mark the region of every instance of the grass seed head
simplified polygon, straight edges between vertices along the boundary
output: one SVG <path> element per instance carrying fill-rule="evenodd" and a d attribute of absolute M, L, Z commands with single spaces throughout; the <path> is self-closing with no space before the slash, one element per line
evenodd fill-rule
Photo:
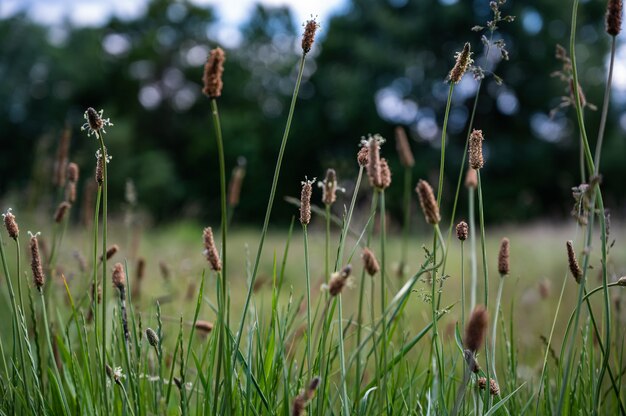
<path fill-rule="evenodd" d="M 474 309 L 466 326 L 464 342 L 467 349 L 475 353 L 479 350 L 484 340 L 488 325 L 488 313 L 485 307 L 481 305 L 477 305 Z"/>
<path fill-rule="evenodd" d="M 386 158 L 381 158 L 380 163 L 381 180 L 379 188 L 384 190 L 385 189 L 386 189 L 391 185 L 392 179 L 391 180 L 392 175 L 387 161 Z"/>
<path fill-rule="evenodd" d="M 469 229 L 468 224 L 464 221 L 460 221 L 456 226 L 456 232 L 457 238 L 461 241 L 465 241 L 468 237 Z"/>
<path fill-rule="evenodd" d="M 332 168 L 327 170 L 325 178 L 320 184 L 323 190 L 322 202 L 326 205 L 332 205 L 336 201 L 337 183 L 337 178 L 336 171 Z"/>
<path fill-rule="evenodd" d="M 195 328 L 200 331 L 206 334 L 210 333 L 213 330 L 214 326 L 211 322 L 206 321 L 202 320 L 197 320 L 195 324 Z"/>
<path fill-rule="evenodd" d="M 311 208 L 310 203 L 312 192 L 312 185 L 316 179 L 308 180 L 305 176 L 305 181 L 302 181 L 300 212 L 300 221 L 302 225 L 309 225 L 311 218 Z"/>
<path fill-rule="evenodd" d="M 606 21 L 606 31 L 609 35 L 613 36 L 617 36 L 621 30 L 622 18 L 622 0 L 609 0 L 607 4 Z"/>
<path fill-rule="evenodd" d="M 61 223 L 65 217 L 65 216 L 71 205 L 69 202 L 65 201 L 59 204 L 55 213 L 54 219 L 56 223 Z"/>
<path fill-rule="evenodd" d="M 364 248 L 361 256 L 363 260 L 365 270 L 370 276 L 374 276 L 380 269 L 379 264 L 373 252 L 368 248 Z"/>
<path fill-rule="evenodd" d="M 239 157 L 237 166 L 234 168 L 230 179 L 228 191 L 228 203 L 230 207 L 235 207 L 239 205 L 242 186 L 243 182 L 246 172 L 246 159 L 243 157 Z"/>
<path fill-rule="evenodd" d="M 220 258 L 215 244 L 211 227 L 206 227 L 203 232 L 204 247 L 205 247 L 204 253 L 210 265 L 213 270 L 218 272 L 222 270 L 222 266 Z"/>
<path fill-rule="evenodd" d="M 306 389 L 301 391 L 300 393 L 294 400 L 292 408 L 292 416 L 299 416 L 304 415 L 305 409 L 309 401 L 313 398 L 316 391 L 319 385 L 320 381 L 320 377 L 314 377 L 309 383 Z"/>
<path fill-rule="evenodd" d="M 19 228 L 14 215 L 11 213 L 12 209 L 8 208 L 6 212 L 2 214 L 5 226 L 9 235 L 12 239 L 17 240 L 19 233 Z"/>
<path fill-rule="evenodd" d="M 309 19 L 304 25 L 305 27 L 303 35 L 301 44 L 303 52 L 306 55 L 310 51 L 312 46 L 314 42 L 316 32 L 319 27 L 319 25 L 315 19 Z"/>
<path fill-rule="evenodd" d="M 510 251 L 510 243 L 509 239 L 505 237 L 501 240 L 499 253 L 498 258 L 498 270 L 501 276 L 509 275 L 510 269 L 509 259 Z"/>
<path fill-rule="evenodd" d="M 54 167 L 53 184 L 59 187 L 65 186 L 66 172 L 66 168 L 68 161 L 68 157 L 71 134 L 71 130 L 67 125 L 63 131 L 60 139 L 55 162 Z"/>
<path fill-rule="evenodd" d="M 202 92 L 210 98 L 217 98 L 221 96 L 223 86 L 222 77 L 224 69 L 225 53 L 220 47 L 215 47 L 210 53 L 206 63 L 205 62 L 203 77 L 203 84 L 204 84 Z"/>
<path fill-rule="evenodd" d="M 116 244 L 114 244 L 108 248 L 106 252 L 106 260 L 110 260 L 119 250 L 119 246 Z M 101 254 L 100 259 L 101 263 L 103 259 L 102 255 Z"/>
<path fill-rule="evenodd" d="M 416 189 L 421 207 L 427 223 L 434 225 L 438 224 L 441 219 L 438 206 L 432 188 L 428 182 L 424 180 L 420 179 L 418 182 Z"/>
<path fill-rule="evenodd" d="M 112 279 L 113 285 L 121 291 L 124 290 L 126 283 L 126 277 L 123 265 L 120 263 L 116 263 L 113 268 Z"/>
<path fill-rule="evenodd" d="M 480 169 L 483 167 L 484 163 L 482 151 L 483 134 L 481 130 L 474 129 L 470 135 L 469 144 L 469 159 L 471 168 L 476 169 Z"/>
<path fill-rule="evenodd" d="M 67 169 L 67 177 L 68 181 L 73 182 L 77 182 L 79 178 L 79 168 L 77 164 L 73 162 L 68 164 Z"/>
<path fill-rule="evenodd" d="M 449 74 L 449 81 L 455 84 L 458 84 L 465 73 L 473 62 L 471 56 L 472 54 L 469 42 L 465 44 L 462 51 L 455 54 L 456 62 Z"/>
<path fill-rule="evenodd" d="M 357 154 L 357 159 L 359 166 L 364 167 L 368 166 L 369 155 L 368 157 L 369 151 L 367 146 L 363 146 L 363 148 L 362 146 Z"/>
<path fill-rule="evenodd" d="M 582 277 L 582 271 L 579 265 L 573 246 L 573 242 L 569 239 L 566 244 L 567 253 L 570 272 L 576 281 L 579 285 Z"/>
<path fill-rule="evenodd" d="M 32 271 L 34 284 L 37 289 L 41 292 L 43 286 L 45 282 L 45 276 L 43 272 L 42 264 L 40 255 L 39 250 L 38 238 L 39 233 L 33 234 L 29 232 L 30 238 L 31 264 Z"/>
<path fill-rule="evenodd" d="M 375 136 L 371 136 L 367 139 L 366 144 L 368 151 L 367 172 L 369 179 L 370 183 L 373 187 L 377 187 L 381 184 L 382 178 L 381 179 L 380 158 L 380 148 L 381 140 L 377 139 L 381 136 L 376 135 Z"/>
<path fill-rule="evenodd" d="M 415 162 L 405 130 L 402 126 L 397 126 L 395 129 L 396 147 L 401 164 L 405 167 L 414 167 Z"/>
<path fill-rule="evenodd" d="M 146 328 L 146 336 L 150 345 L 156 348 L 159 344 L 159 340 L 158 336 L 154 330 L 150 328 Z"/>
<path fill-rule="evenodd" d="M 71 204 L 75 203 L 76 199 L 76 182 L 72 181 L 68 181 L 66 185 L 65 194 L 65 201 Z"/>

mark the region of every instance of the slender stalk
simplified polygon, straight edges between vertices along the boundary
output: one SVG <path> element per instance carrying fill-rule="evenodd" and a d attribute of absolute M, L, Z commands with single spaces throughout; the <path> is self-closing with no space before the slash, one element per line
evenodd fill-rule
<path fill-rule="evenodd" d="M 608 112 L 612 82 L 614 65 L 616 50 L 616 37 L 612 35 L 610 54 L 610 60 L 608 73 L 604 96 L 603 104 L 599 128 L 598 137 L 596 144 L 594 164 L 598 170 L 599 168 L 601 157 L 601 153 Z"/>
<path fill-rule="evenodd" d="M 341 387 L 342 403 L 343 411 L 345 415 L 350 415 L 350 409 L 349 400 L 347 392 L 346 370 L 344 348 L 343 320 L 342 303 L 342 295 L 340 292 L 337 297 L 338 297 L 338 317 L 339 347 L 340 361 L 341 383 Z"/>
<path fill-rule="evenodd" d="M 280 148 L 277 160 L 269 199 L 260 240 L 246 297 L 239 327 L 233 353 L 233 365 L 234 367 L 239 349 L 252 292 L 258 271 L 261 256 L 263 249 L 265 237 L 267 233 L 278 181 L 284 153 L 291 125 L 303 73 L 306 54 L 302 54 L 298 74 L 291 102 L 288 116 Z"/>
<path fill-rule="evenodd" d="M 442 129 L 441 144 L 441 153 L 440 164 L 439 177 L 437 199 L 437 205 L 441 206 L 444 173 L 445 163 L 445 152 L 446 136 L 449 113 L 451 105 L 452 94 L 454 89 L 455 84 L 451 81 L 449 88 L 443 125 Z"/>
<path fill-rule="evenodd" d="M 461 287 L 462 291 L 461 298 L 461 309 L 462 307 L 461 316 L 461 328 L 465 328 L 465 300 L 466 292 L 465 288 L 464 265 L 464 243 L 465 242 L 461 241 Z"/>
<path fill-rule="evenodd" d="M 488 266 L 486 252 L 486 243 L 484 217 L 484 211 L 482 187 L 481 172 L 477 169 L 478 187 L 479 219 L 480 223 L 481 243 L 483 267 L 484 281 L 484 300 L 485 308 L 488 309 L 488 290 L 489 286 L 488 275 Z M 486 360 L 486 377 L 488 381 L 491 377 L 490 372 L 490 361 L 488 352 L 487 351 L 485 362 Z M 487 387 L 485 391 L 487 407 L 491 408 L 491 396 Z M 487 343 L 485 343 L 485 349 L 487 349 Z"/>
<path fill-rule="evenodd" d="M 388 377 L 387 374 L 387 327 L 385 310 L 386 312 L 386 288 L 385 284 L 386 276 L 386 218 L 385 195 L 385 191 L 384 189 L 380 191 L 380 241 L 381 247 L 380 260 L 381 258 L 380 267 L 381 291 L 380 297 L 382 328 L 382 335 L 381 361 L 383 365 L 382 384 L 381 394 L 384 395 L 384 401 L 385 409 L 389 409 L 387 390 Z"/>
<path fill-rule="evenodd" d="M 221 347 L 222 355 L 220 358 L 224 364 L 226 391 L 226 399 L 229 409 L 231 408 L 230 399 L 231 374 L 229 357 L 230 355 L 225 334 L 229 325 L 229 313 L 227 305 L 227 279 L 226 275 L 227 259 L 227 238 L 228 214 L 226 192 L 226 176 L 224 150 L 221 127 L 218 108 L 216 98 L 211 98 L 211 110 L 215 132 L 218 152 L 220 176 L 221 225 L 221 236 L 222 240 L 221 245 L 222 270 L 220 274 L 222 280 L 221 289 L 221 299 L 222 303 L 218 306 L 222 309 L 220 324 L 220 331 L 224 333 L 220 337 L 222 343 L 225 343 Z"/>
<path fill-rule="evenodd" d="M 106 266 L 107 258 L 106 254 L 107 250 L 107 216 L 108 188 L 107 184 L 108 178 L 107 160 L 108 154 L 105 147 L 103 137 L 101 131 L 95 131 L 96 136 L 99 140 L 103 171 L 102 194 L 102 280 L 102 329 L 102 336 L 101 340 L 102 348 L 102 369 L 101 367 L 103 387 L 106 386 L 106 346 L 107 342 L 106 333 L 106 321 L 107 293 L 106 274 L 107 270 Z M 104 407 L 108 410 L 108 400 L 106 392 L 104 395 Z"/>
<path fill-rule="evenodd" d="M 307 296 L 307 358 L 309 378 L 311 378 L 313 373 L 313 368 L 311 344 L 312 328 L 311 317 L 310 274 L 309 263 L 308 242 L 307 225 L 302 223 L 303 232 L 304 246 L 304 255 L 306 284 Z"/>
<path fill-rule="evenodd" d="M 411 198 L 412 176 L 412 169 L 410 166 L 406 166 L 404 170 L 404 183 L 403 206 L 404 214 L 401 256 L 399 274 L 404 279 L 404 269 L 407 263 L 408 243 L 408 239 L 410 230 L 411 208 Z"/>
<path fill-rule="evenodd" d="M 468 189 L 470 233 L 470 252 L 471 277 L 470 300 L 470 311 L 473 310 L 476 305 L 477 296 L 478 274 L 478 265 L 476 253 L 476 237 L 475 212 L 475 189 L 473 188 Z"/>

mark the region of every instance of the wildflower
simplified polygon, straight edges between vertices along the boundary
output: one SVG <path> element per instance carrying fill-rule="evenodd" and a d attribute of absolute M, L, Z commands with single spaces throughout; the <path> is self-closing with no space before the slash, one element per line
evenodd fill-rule
<path fill-rule="evenodd" d="M 312 185 L 315 181 L 315 178 L 309 181 L 305 176 L 305 181 L 301 181 L 302 187 L 301 193 L 300 216 L 300 221 L 302 225 L 309 225 L 311 218 L 311 211 L 310 202 L 312 191 Z"/>
<path fill-rule="evenodd" d="M 609 35 L 613 36 L 617 36 L 621 30 L 622 16 L 622 0 L 609 0 L 607 4 L 606 21 L 606 31 Z"/>
<path fill-rule="evenodd" d="M 111 123 L 109 118 L 104 118 L 102 109 L 98 112 L 90 107 L 84 112 L 84 118 L 86 121 L 81 127 L 81 131 L 87 130 L 87 135 L 89 136 L 93 134 L 97 136 L 102 133 L 106 133 L 104 127 L 113 126 L 113 123 Z"/>
<path fill-rule="evenodd" d="M 579 265 L 573 246 L 573 243 L 570 239 L 566 244 L 568 259 L 569 268 L 572 275 L 576 281 L 579 285 L 582 277 L 582 271 Z"/>
<path fill-rule="evenodd" d="M 225 60 L 225 56 L 224 51 L 218 47 L 211 51 L 204 67 L 203 80 L 204 86 L 202 92 L 210 98 L 217 98 L 221 96 L 222 89 L 223 87 L 222 76 L 224 69 L 223 65 Z"/>
<path fill-rule="evenodd" d="M 416 193 L 418 194 L 419 201 L 427 223 L 434 225 L 438 224 L 441 219 L 438 206 L 431 186 L 427 181 L 420 179 L 418 182 L 416 189 Z"/>
<path fill-rule="evenodd" d="M 377 187 L 383 190 L 388 188 L 391 184 L 391 172 L 386 159 L 381 157 L 379 165 L 380 164 L 381 179 L 380 186 Z"/>
<path fill-rule="evenodd" d="M 374 276 L 380 269 L 379 264 L 373 252 L 368 248 L 364 248 L 361 256 L 363 260 L 365 270 L 370 276 Z"/>
<path fill-rule="evenodd" d="M 324 181 L 318 182 L 318 186 L 322 188 L 323 192 L 322 200 L 325 205 L 332 205 L 336 201 L 337 181 L 336 173 L 334 169 L 328 169 Z"/>
<path fill-rule="evenodd" d="M 501 241 L 499 254 L 498 259 L 498 270 L 501 276 L 508 275 L 510 271 L 509 258 L 509 251 L 510 243 L 509 239 L 505 237 Z"/>
<path fill-rule="evenodd" d="M 45 275 L 44 275 L 39 252 L 39 246 L 37 237 L 41 234 L 38 232 L 34 234 L 29 231 L 28 233 L 30 237 L 31 264 L 33 276 L 33 280 L 36 287 L 41 292 L 43 286 L 45 282 Z"/>
<path fill-rule="evenodd" d="M 469 228 L 467 223 L 464 221 L 462 221 L 457 224 L 456 229 L 456 233 L 457 237 L 460 241 L 464 241 L 467 239 L 468 235 Z"/>
<path fill-rule="evenodd" d="M 6 229 L 10 237 L 17 241 L 19 234 L 19 228 L 14 216 L 11 212 L 13 208 L 8 208 L 6 213 L 2 214 Z"/>
<path fill-rule="evenodd" d="M 368 165 L 369 155 L 368 157 L 369 152 L 367 146 L 362 146 L 364 147 L 361 147 L 357 155 L 357 160 L 360 167 L 365 167 Z"/>
<path fill-rule="evenodd" d="M 311 49 L 312 45 L 314 42 L 315 34 L 319 26 L 315 19 L 311 19 L 306 22 L 301 45 L 302 46 L 303 54 L 307 54 Z"/>
<path fill-rule="evenodd" d="M 341 270 L 332 274 L 330 281 L 327 286 L 325 284 L 322 289 L 327 289 L 332 297 L 336 296 L 341 293 L 344 287 L 348 284 L 348 280 L 350 276 L 352 268 L 349 264 Z"/>
<path fill-rule="evenodd" d="M 218 272 L 222 270 L 222 266 L 220 258 L 215 244 L 211 227 L 204 228 L 203 235 L 204 244 L 205 248 L 204 253 L 208 260 L 210 265 L 213 270 Z"/>
<path fill-rule="evenodd" d="M 71 206 L 71 204 L 65 201 L 60 203 L 56 210 L 54 218 L 56 223 L 61 223 L 63 220 L 68 210 Z"/>
<path fill-rule="evenodd" d="M 473 62 L 473 60 L 471 57 L 472 53 L 470 50 L 470 43 L 465 43 L 462 51 L 455 54 L 456 63 L 451 71 L 450 71 L 448 79 L 454 84 L 458 84 L 465 73 Z"/>
<path fill-rule="evenodd" d="M 464 341 L 466 348 L 474 353 L 479 350 L 484 340 L 484 339 L 488 324 L 488 313 L 484 306 L 478 304 L 473 310 L 465 330 L 465 336 Z"/>
<path fill-rule="evenodd" d="M 126 281 L 126 278 L 123 266 L 121 263 L 116 263 L 113 269 L 112 280 L 115 287 L 122 291 L 124 290 Z"/>
<path fill-rule="evenodd" d="M 469 159 L 471 168 L 477 170 L 483 168 L 484 162 L 482 152 L 482 143 L 484 139 L 483 137 L 482 130 L 474 129 L 470 135 L 469 144 Z"/>

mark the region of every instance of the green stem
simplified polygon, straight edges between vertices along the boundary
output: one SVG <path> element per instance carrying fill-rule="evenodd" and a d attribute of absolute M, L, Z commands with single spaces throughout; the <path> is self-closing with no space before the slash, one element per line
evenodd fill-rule
<path fill-rule="evenodd" d="M 462 290 L 461 299 L 461 309 L 462 307 L 461 316 L 461 328 L 465 328 L 465 295 L 464 270 L 464 243 L 465 242 L 461 241 L 461 286 Z"/>
<path fill-rule="evenodd" d="M 496 360 L 496 344 L 497 330 L 499 311 L 501 303 L 504 281 L 504 276 L 501 274 L 499 282 L 495 308 L 494 313 L 494 318 L 492 328 L 491 343 L 491 361 L 493 365 L 493 377 L 497 383 Z"/>
<path fill-rule="evenodd" d="M 263 249 L 265 237 L 267 233 L 278 181 L 284 153 L 289 133 L 297 99 L 298 93 L 302 78 L 306 54 L 302 54 L 298 74 L 292 98 L 288 116 L 280 148 L 277 160 L 271 189 L 260 240 L 246 297 L 239 327 L 233 353 L 233 367 L 236 363 L 237 354 L 240 345 L 247 313 L 250 303 L 251 296 L 258 271 L 261 256 Z"/>
<path fill-rule="evenodd" d="M 302 223 L 303 232 L 304 246 L 304 255 L 306 284 L 307 298 L 307 358 L 309 379 L 312 377 L 313 365 L 312 358 L 311 344 L 312 328 L 311 317 L 310 274 L 309 263 L 308 242 L 307 225 Z"/>
<path fill-rule="evenodd" d="M 441 143 L 441 153 L 440 164 L 439 177 L 437 199 L 437 205 L 441 207 L 441 202 L 442 194 L 444 173 L 445 163 L 445 152 L 446 136 L 449 113 L 451 105 L 452 94 L 454 89 L 455 84 L 451 81 L 449 88 L 442 130 Z"/>
<path fill-rule="evenodd" d="M 330 224 L 331 212 L 329 204 L 325 204 L 325 280 L 327 284 L 329 280 L 330 270 L 329 262 L 330 252 Z"/>
<path fill-rule="evenodd" d="M 469 210 L 470 236 L 470 255 L 471 277 L 470 300 L 470 311 L 472 311 L 476 305 L 477 297 L 478 265 L 476 253 L 476 236 L 475 213 L 475 190 L 473 187 L 468 189 Z"/>
<path fill-rule="evenodd" d="M 488 275 L 488 266 L 486 252 L 486 238 L 485 234 L 484 211 L 481 174 L 480 169 L 477 170 L 478 186 L 479 217 L 481 237 L 481 243 L 483 267 L 484 279 L 484 298 L 485 308 L 488 309 L 488 290 L 489 286 Z M 488 381 L 491 377 L 490 372 L 490 364 L 489 355 L 487 351 L 486 356 L 486 377 Z M 488 410 L 491 406 L 491 396 L 487 387 L 485 390 L 486 401 Z M 487 344 L 485 344 L 485 349 L 487 349 Z"/>
<path fill-rule="evenodd" d="M 605 90 L 603 104 L 599 128 L 598 137 L 596 145 L 594 163 L 597 170 L 599 168 L 601 157 L 601 153 L 608 112 L 613 73 L 616 49 L 616 37 L 612 36 L 610 56 L 609 70 Z"/>
<path fill-rule="evenodd" d="M 341 379 L 341 388 L 343 411 L 345 415 L 350 415 L 350 409 L 349 400 L 347 392 L 346 367 L 345 362 L 344 347 L 344 343 L 342 305 L 342 295 L 340 292 L 338 295 L 338 322 L 340 363 Z"/>
<path fill-rule="evenodd" d="M 384 397 L 384 401 L 385 409 L 389 409 L 387 389 L 387 327 L 385 310 L 386 312 L 386 288 L 385 284 L 386 276 L 386 216 L 385 195 L 385 191 L 383 188 L 380 192 L 380 237 L 381 251 L 380 256 L 381 260 L 380 265 L 381 292 L 380 296 L 382 328 L 382 337 L 381 360 L 383 365 L 382 384 L 382 388 L 381 393 Z"/>
<path fill-rule="evenodd" d="M 411 198 L 412 176 L 412 169 L 410 166 L 406 166 L 404 170 L 404 187 L 403 204 L 404 214 L 401 257 L 398 275 L 404 278 L 404 269 L 407 262 L 408 244 L 408 240 L 410 229 L 411 207 Z"/>
<path fill-rule="evenodd" d="M 64 407 L 67 415 L 69 414 L 67 401 L 65 393 L 65 389 L 63 385 L 63 380 L 61 376 L 58 368 L 55 361 L 53 349 L 51 339 L 46 307 L 45 302 L 45 298 L 43 288 L 40 288 L 39 291 L 41 299 L 43 313 L 42 313 L 44 320 L 44 325 L 49 354 L 48 360 L 52 362 L 52 366 L 54 370 L 54 374 L 57 380 L 62 401 Z"/>

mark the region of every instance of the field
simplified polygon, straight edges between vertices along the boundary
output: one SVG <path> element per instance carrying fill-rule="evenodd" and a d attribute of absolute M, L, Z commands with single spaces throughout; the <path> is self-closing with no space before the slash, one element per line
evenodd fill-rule
<path fill-rule="evenodd" d="M 351 178 L 339 177 L 332 166 L 316 179 L 292 177 L 281 172 L 286 147 L 303 145 L 290 135 L 305 69 L 320 24 L 313 18 L 304 23 L 297 74 L 280 144 L 266 168 L 274 172 L 271 187 L 254 205 L 265 216 L 262 224 L 238 223 L 238 207 L 259 172 L 246 172 L 245 163 L 227 167 L 224 149 L 237 143 L 223 137 L 219 106 L 230 87 L 223 84 L 225 51 L 214 46 L 204 66 L 203 86 L 210 129 L 206 134 L 216 144 L 210 162 L 220 174 L 206 179 L 208 187 L 219 188 L 219 208 L 210 214 L 212 224 L 200 224 L 194 216 L 171 212 L 168 221 L 153 223 L 138 209 L 137 194 L 129 181 L 124 197 L 112 195 L 109 184 L 119 159 L 108 154 L 109 139 L 117 130 L 106 110 L 85 109 L 82 130 L 97 157 L 85 173 L 68 157 L 68 144 L 61 141 L 56 157 L 41 166 L 54 166 L 53 188 L 36 208 L 20 193 L 3 196 L 3 229 L 0 233 L 1 288 L 0 357 L 0 414 L 126 415 L 179 414 L 304 415 L 356 414 L 517 415 L 626 414 L 623 293 L 626 282 L 625 222 L 611 217 L 600 168 L 615 52 L 615 38 L 621 29 L 622 1 L 609 0 L 605 29 L 612 41 L 604 101 L 597 114 L 601 126 L 597 135 L 585 126 L 587 102 L 579 84 L 576 54 L 577 0 L 573 5 L 570 51 L 556 49 L 571 95 L 564 99 L 575 115 L 580 185 L 572 189 L 572 217 L 496 226 L 485 221 L 485 197 L 490 191 L 489 163 L 499 156 L 483 150 L 492 138 L 473 122 L 484 78 L 498 76 L 475 65 L 469 41 L 456 54 L 446 78 L 447 102 L 443 115 L 438 159 L 428 161 L 437 175 L 427 179 L 414 177 L 416 162 L 404 127 L 396 126 L 394 138 L 372 133 L 360 139 L 349 162 Z M 455 86 L 472 74 L 477 84 L 476 97 L 466 130 L 464 151 L 453 164 L 446 153 L 448 120 Z M 483 33 L 484 59 L 489 62 L 491 47 L 508 60 L 504 41 L 493 38 L 499 27 L 516 20 L 501 10 L 506 1 L 490 2 L 491 20 L 471 30 Z M 278 205 L 291 208 L 292 218 L 275 218 Z M 291 193 L 277 192 L 279 182 L 289 184 Z M 92 184 L 78 191 L 79 180 Z M 391 202 L 402 208 L 394 215 Z"/>

